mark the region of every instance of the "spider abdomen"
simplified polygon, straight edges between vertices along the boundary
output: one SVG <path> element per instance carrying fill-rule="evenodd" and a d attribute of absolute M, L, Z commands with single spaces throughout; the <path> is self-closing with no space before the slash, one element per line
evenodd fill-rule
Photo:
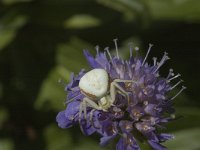
<path fill-rule="evenodd" d="M 80 79 L 79 86 L 83 94 L 89 97 L 101 98 L 106 95 L 106 94 L 108 90 L 109 79 L 108 74 L 104 69 L 94 69 L 88 72 Z"/>

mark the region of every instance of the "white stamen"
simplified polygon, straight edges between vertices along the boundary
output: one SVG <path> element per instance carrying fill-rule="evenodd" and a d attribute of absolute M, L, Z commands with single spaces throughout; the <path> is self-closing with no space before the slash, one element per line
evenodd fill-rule
<path fill-rule="evenodd" d="M 99 52 L 99 45 L 96 45 L 95 48 L 98 56 Z"/>
<path fill-rule="evenodd" d="M 169 79 L 169 77 L 174 76 L 173 69 L 171 68 L 170 67 L 169 72 L 166 78 L 167 79 Z"/>
<path fill-rule="evenodd" d="M 106 47 L 104 50 L 106 51 L 110 59 L 111 61 L 112 59 L 112 57 L 109 50 L 109 47 Z"/>
<path fill-rule="evenodd" d="M 178 73 L 177 75 L 169 79 L 168 78 L 168 82 L 169 82 L 181 76 L 182 75 Z"/>
<path fill-rule="evenodd" d="M 132 57 L 133 49 L 132 45 L 134 44 L 131 42 L 129 43 L 128 44 L 130 48 L 130 57 Z"/>
<path fill-rule="evenodd" d="M 154 57 L 153 56 L 154 66 L 156 66 L 157 60 L 157 59 L 158 58 Z"/>
<path fill-rule="evenodd" d="M 136 46 L 135 49 L 137 51 L 139 51 L 139 47 Z"/>
<path fill-rule="evenodd" d="M 138 57 L 139 46 L 138 48 L 136 45 L 135 49 L 136 53 L 136 57 Z"/>
<path fill-rule="evenodd" d="M 117 42 L 118 39 L 117 38 L 113 40 L 115 44 L 116 52 L 117 58 L 119 59 L 118 47 Z"/>
<path fill-rule="evenodd" d="M 145 57 L 143 61 L 142 66 L 143 66 L 145 62 L 148 57 L 150 51 L 153 45 L 154 44 L 149 44 L 149 47 Z"/>
<path fill-rule="evenodd" d="M 182 91 L 186 89 L 186 87 L 184 86 L 182 86 L 181 90 L 173 97 L 169 100 L 171 100 L 175 99 Z"/>
<path fill-rule="evenodd" d="M 180 80 L 180 81 L 176 83 L 173 87 L 170 88 L 170 90 L 172 90 L 176 87 L 181 83 L 184 81 L 182 80 Z"/>
<path fill-rule="evenodd" d="M 165 52 L 163 56 L 156 69 L 154 72 L 154 73 L 157 72 L 160 67 L 164 64 L 166 60 L 170 59 L 167 55 L 169 54 Z"/>
<path fill-rule="evenodd" d="M 143 103 L 146 107 L 148 105 L 148 101 L 144 101 Z"/>
<path fill-rule="evenodd" d="M 171 114 L 170 116 L 173 120 L 174 119 L 176 118 L 175 114 Z"/>

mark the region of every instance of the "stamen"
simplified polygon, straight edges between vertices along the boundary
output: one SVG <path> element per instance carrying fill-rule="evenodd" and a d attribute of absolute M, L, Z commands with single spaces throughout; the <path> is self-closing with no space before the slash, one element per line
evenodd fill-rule
<path fill-rule="evenodd" d="M 146 107 L 148 105 L 148 101 L 144 101 L 143 103 Z"/>
<path fill-rule="evenodd" d="M 182 86 L 181 90 L 173 97 L 169 100 L 171 100 L 175 99 L 182 91 L 186 89 L 186 87 L 184 86 Z"/>
<path fill-rule="evenodd" d="M 170 88 L 170 90 L 172 90 L 176 87 L 181 83 L 184 81 L 182 80 L 180 80 L 180 81 L 176 83 L 173 87 Z"/>
<path fill-rule="evenodd" d="M 136 45 L 135 49 L 136 53 L 136 57 L 138 57 L 139 46 L 138 48 Z"/>
<path fill-rule="evenodd" d="M 168 82 L 169 82 L 181 76 L 182 75 L 178 73 L 177 75 L 169 79 L 168 78 Z"/>
<path fill-rule="evenodd" d="M 110 59 L 111 61 L 112 59 L 112 57 L 109 50 L 109 47 L 106 47 L 104 50 L 106 51 Z"/>
<path fill-rule="evenodd" d="M 113 40 L 115 44 L 116 52 L 117 58 L 119 59 L 118 47 L 117 42 L 118 39 L 117 38 Z"/>
<path fill-rule="evenodd" d="M 154 44 L 149 44 L 149 47 L 145 57 L 143 61 L 142 66 L 143 66 L 145 62 L 148 57 L 150 51 L 153 45 Z"/>
<path fill-rule="evenodd" d="M 139 51 L 139 47 L 136 46 L 135 49 L 137 51 Z"/>
<path fill-rule="evenodd" d="M 128 44 L 130 48 L 130 57 L 132 57 L 133 49 L 132 45 L 134 44 L 131 42 L 129 43 Z"/>
<path fill-rule="evenodd" d="M 173 68 L 169 69 L 169 72 L 166 78 L 167 79 L 169 79 L 169 77 L 174 76 L 173 69 L 171 69 Z"/>
<path fill-rule="evenodd" d="M 97 55 L 99 55 L 99 47 L 100 49 L 99 45 L 96 45 L 95 47 Z"/>
<path fill-rule="evenodd" d="M 164 64 L 166 60 L 171 59 L 168 57 L 168 53 L 165 52 L 160 62 L 159 62 L 157 67 L 155 71 L 154 72 L 154 73 L 157 72 L 160 67 Z"/>
<path fill-rule="evenodd" d="M 68 100 L 64 103 L 67 104 L 71 102 L 76 98 L 82 94 L 80 92 L 79 94 L 75 96 L 69 100 Z"/>
<path fill-rule="evenodd" d="M 170 116 L 173 120 L 174 119 L 176 118 L 175 114 L 170 114 Z"/>
<path fill-rule="evenodd" d="M 155 57 L 153 57 L 154 65 L 155 67 L 157 63 L 157 58 Z"/>

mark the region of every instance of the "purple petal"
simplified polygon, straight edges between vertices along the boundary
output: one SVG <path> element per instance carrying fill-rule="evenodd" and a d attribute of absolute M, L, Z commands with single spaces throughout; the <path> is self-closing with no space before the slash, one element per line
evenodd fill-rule
<path fill-rule="evenodd" d="M 79 101 L 74 101 L 70 103 L 67 105 L 66 111 L 65 109 L 65 114 L 66 118 L 70 120 L 74 120 L 75 117 L 78 116 L 80 103 Z"/>
<path fill-rule="evenodd" d="M 123 134 L 123 135 L 120 139 L 116 146 L 116 150 L 140 150 L 140 149 L 136 141 L 132 135 L 130 134 Z"/>
<path fill-rule="evenodd" d="M 156 150 L 166 150 L 168 149 L 164 146 L 156 142 L 154 142 L 150 140 L 148 140 L 148 142 L 153 149 Z"/>
<path fill-rule="evenodd" d="M 175 137 L 171 134 L 163 133 L 159 135 L 158 136 L 158 137 L 161 142 L 165 142 L 166 141 L 174 138 Z"/>
<path fill-rule="evenodd" d="M 98 130 L 92 126 L 90 122 L 83 119 L 82 121 L 81 119 L 80 127 L 83 133 L 83 134 L 87 135 L 87 136 L 92 134 Z"/>
<path fill-rule="evenodd" d="M 123 132 L 128 133 L 132 131 L 133 129 L 133 123 L 129 121 L 125 120 L 121 120 L 123 121 L 120 121 L 119 125 L 122 131 Z"/>
<path fill-rule="evenodd" d="M 87 60 L 93 69 L 94 68 L 101 68 L 101 66 L 90 53 L 86 50 L 84 50 L 84 54 Z"/>
<path fill-rule="evenodd" d="M 100 139 L 100 145 L 103 146 L 107 145 L 108 143 L 116 137 L 116 133 L 115 135 L 109 136 L 105 136 Z"/>
<path fill-rule="evenodd" d="M 62 112 L 59 112 L 56 118 L 56 120 L 58 124 L 59 127 L 62 128 L 68 128 L 72 126 L 72 121 L 68 120 L 65 115 L 65 111 L 60 111 Z"/>

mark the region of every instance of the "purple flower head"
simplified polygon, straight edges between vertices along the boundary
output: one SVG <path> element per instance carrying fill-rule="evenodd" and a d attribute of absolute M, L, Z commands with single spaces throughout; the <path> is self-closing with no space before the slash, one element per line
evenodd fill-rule
<path fill-rule="evenodd" d="M 68 93 L 66 102 L 67 106 L 64 111 L 59 112 L 56 119 L 60 128 L 68 128 L 78 124 L 85 135 L 90 135 L 96 132 L 101 135 L 100 145 L 105 145 L 116 138 L 120 138 L 115 148 L 118 150 L 140 150 L 138 143 L 141 139 L 150 145 L 155 150 L 164 150 L 167 148 L 160 144 L 174 137 L 170 134 L 160 132 L 159 128 L 163 128 L 168 122 L 173 120 L 173 116 L 175 111 L 173 107 L 173 101 L 185 88 L 183 85 L 181 89 L 175 96 L 170 97 L 168 93 L 178 86 L 183 81 L 181 80 L 174 84 L 171 83 L 178 79 L 180 74 L 175 75 L 172 69 L 170 69 L 168 75 L 165 77 L 160 76 L 159 70 L 169 58 L 166 51 L 160 61 L 154 57 L 152 63 L 147 63 L 146 61 L 152 47 L 151 43 L 144 59 L 137 55 L 135 56 L 132 55 L 133 48 L 130 45 L 130 57 L 127 61 L 119 57 L 117 42 L 117 38 L 114 41 L 116 49 L 116 56 L 111 55 L 109 48 L 105 48 L 105 52 L 100 52 L 98 46 L 96 47 L 97 53 L 95 57 L 90 54 L 86 49 L 84 54 L 91 67 L 91 71 L 86 72 L 82 69 L 77 76 L 71 75 L 71 80 L 65 89 Z M 133 49 L 138 53 L 138 48 Z M 98 89 L 95 93 L 95 89 Z"/>

